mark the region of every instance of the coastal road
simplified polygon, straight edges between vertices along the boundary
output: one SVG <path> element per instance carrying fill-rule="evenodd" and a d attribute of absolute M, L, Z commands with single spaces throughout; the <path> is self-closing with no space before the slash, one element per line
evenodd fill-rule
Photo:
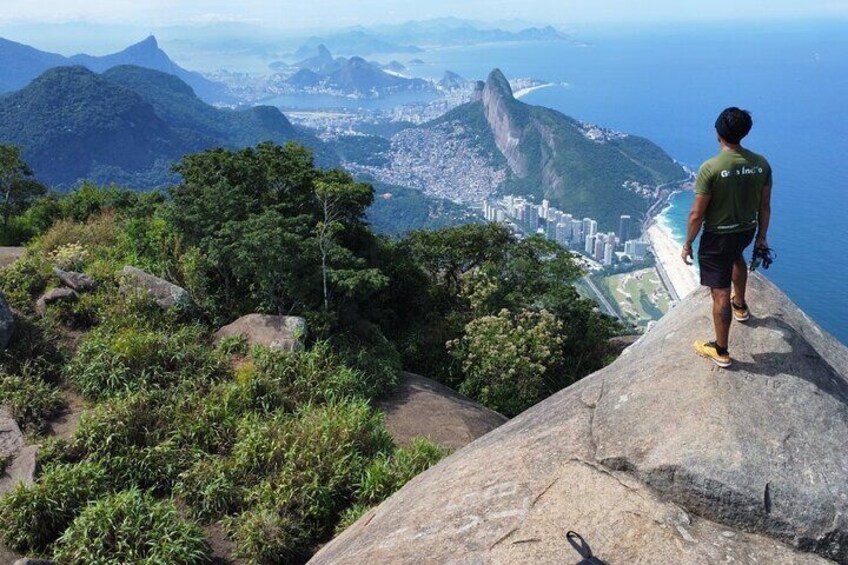
<path fill-rule="evenodd" d="M 661 261 L 657 259 L 655 262 L 655 267 L 660 277 L 665 288 L 674 302 L 676 304 L 680 302 L 680 298 L 665 269 Z M 657 251 L 654 248 L 653 252 L 655 257 L 658 257 Z"/>
<path fill-rule="evenodd" d="M 623 322 L 624 321 L 618 313 L 617 311 L 600 291 L 588 275 L 583 277 L 583 281 L 596 297 L 596 301 L 601 305 L 603 310 L 605 310 L 607 314 L 616 318 Z"/>

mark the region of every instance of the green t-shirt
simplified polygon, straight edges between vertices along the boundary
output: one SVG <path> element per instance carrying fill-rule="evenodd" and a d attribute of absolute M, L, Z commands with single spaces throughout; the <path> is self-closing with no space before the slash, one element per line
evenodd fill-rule
<path fill-rule="evenodd" d="M 772 183 L 772 172 L 768 161 L 762 156 L 743 148 L 736 150 L 723 150 L 717 155 L 702 164 L 697 175 L 694 193 L 707 195 L 711 197 L 706 213 L 704 225 L 706 231 L 721 233 L 732 233 L 746 231 L 757 227 L 761 199 L 764 187 Z"/>

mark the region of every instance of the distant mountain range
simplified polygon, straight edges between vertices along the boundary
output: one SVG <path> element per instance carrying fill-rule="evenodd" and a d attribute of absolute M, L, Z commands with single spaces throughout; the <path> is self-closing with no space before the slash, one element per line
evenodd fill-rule
<path fill-rule="evenodd" d="M 348 58 L 342 57 L 335 58 L 327 47 L 321 43 L 310 56 L 290 66 L 288 70 L 294 74 L 280 74 L 273 82 L 283 93 L 300 94 L 327 94 L 358 98 L 379 98 L 396 93 L 413 91 L 422 92 L 435 91 L 434 85 L 422 79 L 402 77 L 395 71 L 387 71 L 388 68 L 399 68 L 397 61 L 385 67 L 357 56 Z"/>
<path fill-rule="evenodd" d="M 201 101 L 187 84 L 177 77 L 162 72 L 135 66 L 117 66 L 99 75 L 81 66 L 55 68 L 47 71 L 23 89 L 0 98 L 0 142 L 21 146 L 25 158 L 42 181 L 52 185 L 69 186 L 81 179 L 89 179 L 99 182 L 114 182 L 140 189 L 160 186 L 174 180 L 169 166 L 185 154 L 213 147 L 242 147 L 268 140 L 280 143 L 295 140 L 317 149 L 319 162 L 327 167 L 337 162 L 316 138 L 295 128 L 277 108 L 260 106 L 240 111 L 217 109 Z"/>
<path fill-rule="evenodd" d="M 151 35 L 144 40 L 117 53 L 103 56 L 80 54 L 68 57 L 39 50 L 29 46 L 0 38 L 0 93 L 20 89 L 47 70 L 61 66 L 83 66 L 95 72 L 102 72 L 119 65 L 133 65 L 159 71 L 177 76 L 192 88 L 197 96 L 209 103 L 227 103 L 232 101 L 224 85 L 210 81 L 198 73 L 186 70 L 175 63 L 159 46 L 155 37 Z"/>
<path fill-rule="evenodd" d="M 580 218 L 588 216 L 597 219 L 602 229 L 614 229 L 621 213 L 639 217 L 660 199 L 663 185 L 683 182 L 688 174 L 659 147 L 646 139 L 608 130 L 576 120 L 551 109 L 524 104 L 516 99 L 502 71 L 494 70 L 486 81 L 477 83 L 474 101 L 457 107 L 435 121 L 399 132 L 392 137 L 390 148 L 383 156 L 386 164 L 350 166 L 386 182 L 416 187 L 435 195 L 469 203 L 478 203 L 488 195 L 513 193 L 548 199 L 555 206 Z"/>
<path fill-rule="evenodd" d="M 270 140 L 279 144 L 295 141 L 313 149 L 317 165 L 325 168 L 338 166 L 341 158 L 354 154 L 376 158 L 370 147 L 352 140 L 348 143 L 324 143 L 307 131 L 294 127 L 278 109 L 264 105 L 242 110 L 217 109 L 200 100 L 189 85 L 176 76 L 136 66 L 121 65 L 99 74 L 80 66 L 62 66 L 48 70 L 24 88 L 0 97 L 0 144 L 17 144 L 40 180 L 60 190 L 70 188 L 83 179 L 102 184 L 114 183 L 140 190 L 170 185 L 180 180 L 169 168 L 183 155 L 215 147 L 239 148 Z M 378 195 L 367 216 L 381 234 L 399 235 L 414 229 L 475 221 L 476 215 L 465 207 L 406 188 L 377 184 Z M 372 140 L 387 146 L 387 141 L 372 136 Z"/>
<path fill-rule="evenodd" d="M 428 20 L 412 21 L 395 25 L 385 25 L 370 27 L 357 27 L 319 37 L 311 37 L 296 51 L 289 58 L 295 60 L 304 58 L 322 44 L 335 52 L 351 55 L 355 54 L 362 56 L 380 53 L 415 53 L 421 51 L 423 46 L 456 46 L 495 42 L 536 41 L 556 41 L 565 40 L 569 37 L 551 26 L 541 27 L 530 27 L 514 30 L 508 30 L 481 23 L 455 18 L 437 18 Z"/>
<path fill-rule="evenodd" d="M 382 53 L 418 53 L 422 51 L 419 47 L 397 43 L 380 38 L 362 29 L 355 29 L 330 35 L 325 38 L 314 36 L 306 40 L 289 58 L 298 60 L 308 57 L 320 46 L 329 45 L 333 50 L 350 55 L 357 54 L 361 56 Z"/>

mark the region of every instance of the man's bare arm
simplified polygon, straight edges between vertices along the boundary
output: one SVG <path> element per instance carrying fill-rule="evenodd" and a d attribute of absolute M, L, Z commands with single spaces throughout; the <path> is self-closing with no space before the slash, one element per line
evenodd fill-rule
<path fill-rule="evenodd" d="M 767 234 L 770 222 L 771 210 L 770 204 L 771 200 L 772 185 L 768 184 L 763 189 L 758 218 L 759 226 L 756 241 L 757 246 L 767 246 Z"/>
<path fill-rule="evenodd" d="M 692 250 L 691 245 L 697 237 L 702 227 L 705 215 L 712 196 L 705 194 L 696 194 L 694 203 L 688 217 L 687 231 L 687 235 L 681 255 L 684 262 L 688 265 L 692 265 Z"/>

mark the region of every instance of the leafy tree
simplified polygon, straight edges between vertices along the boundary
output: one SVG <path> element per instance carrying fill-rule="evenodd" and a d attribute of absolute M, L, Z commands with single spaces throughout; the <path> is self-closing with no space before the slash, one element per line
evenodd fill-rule
<path fill-rule="evenodd" d="M 18 146 L 0 145 L 0 191 L 2 191 L 2 205 L 3 209 L 2 216 L 4 230 L 9 224 L 10 218 L 25 211 L 34 200 L 46 193 L 46 188 L 34 178 L 34 173 L 23 159 Z"/>
<path fill-rule="evenodd" d="M 364 212 L 373 199 L 373 190 L 369 185 L 357 183 L 344 171 L 320 171 L 313 166 L 311 152 L 295 144 L 280 146 L 266 143 L 253 148 L 236 151 L 218 149 L 186 157 L 175 169 L 183 176 L 183 182 L 171 190 L 173 205 L 169 207 L 168 218 L 185 248 L 195 248 L 201 258 L 199 278 L 210 299 L 212 314 L 221 320 L 252 311 L 301 314 L 311 318 L 312 328 L 320 333 L 357 321 L 362 315 L 359 307 L 386 285 L 387 280 L 370 258 L 378 242 L 364 223 Z"/>
<path fill-rule="evenodd" d="M 400 263 L 405 272 L 402 276 L 395 276 L 391 291 L 408 299 L 395 285 L 405 285 L 411 280 L 420 294 L 407 302 L 401 324 L 385 330 L 397 342 L 407 368 L 439 379 L 484 403 L 513 411 L 522 409 L 591 372 L 603 366 L 606 360 L 605 341 L 620 330 L 615 321 L 601 314 L 594 303 L 579 296 L 571 283 L 581 275 L 581 269 L 569 252 L 557 244 L 535 237 L 519 240 L 503 225 L 470 225 L 430 232 L 414 232 L 397 247 L 408 256 L 408 263 Z M 499 329 L 499 346 L 507 347 L 510 338 L 519 341 L 523 326 L 513 317 L 540 310 L 555 318 L 553 326 L 561 329 L 550 345 L 551 359 L 545 366 L 545 379 L 539 380 L 537 374 L 518 374 L 515 379 L 484 386 L 486 370 L 482 342 L 478 340 L 465 341 L 470 331 L 493 330 L 491 323 L 512 324 L 510 331 Z M 519 400 L 509 405 L 500 399 L 511 395 Z M 501 359 L 500 371 L 514 370 Z M 424 280 L 409 275 L 417 268 Z M 510 381 L 515 390 L 504 392 Z M 453 344 L 453 355 L 445 343 Z M 485 319 L 489 325 L 479 326 Z"/>

